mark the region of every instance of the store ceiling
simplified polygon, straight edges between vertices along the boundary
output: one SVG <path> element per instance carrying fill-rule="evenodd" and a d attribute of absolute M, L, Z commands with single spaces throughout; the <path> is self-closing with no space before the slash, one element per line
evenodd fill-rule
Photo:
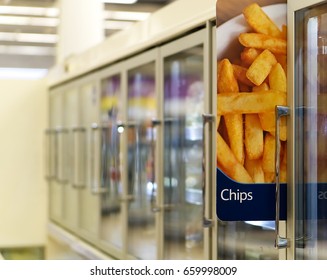
<path fill-rule="evenodd" d="M 0 68 L 38 68 L 49 69 L 54 63 L 55 59 L 57 36 L 57 29 L 59 22 L 59 17 L 58 0 L 0 0 Z M 104 36 L 107 37 L 116 32 L 139 20 L 145 19 L 149 14 L 176 0 L 139 0 L 134 4 L 104 4 Z M 128 12 L 126 17 L 126 14 L 116 13 L 119 11 Z M 71 0 L 61 0 L 65 2 Z"/>

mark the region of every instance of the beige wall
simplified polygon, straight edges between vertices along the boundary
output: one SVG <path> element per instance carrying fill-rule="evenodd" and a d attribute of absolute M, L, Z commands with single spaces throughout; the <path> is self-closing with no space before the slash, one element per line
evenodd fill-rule
<path fill-rule="evenodd" d="M 32 81 L 20 80 L 0 80 L 0 247 L 44 245 L 46 238 L 47 200 L 47 189 L 43 174 L 44 164 L 44 131 L 47 125 L 47 103 L 46 84 L 45 80 Z"/>

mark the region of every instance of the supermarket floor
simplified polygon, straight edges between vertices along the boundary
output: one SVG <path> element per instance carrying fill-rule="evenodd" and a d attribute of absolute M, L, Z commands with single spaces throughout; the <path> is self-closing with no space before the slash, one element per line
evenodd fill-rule
<path fill-rule="evenodd" d="M 93 260 L 107 260 L 112 258 L 105 254 L 65 231 L 53 224 L 48 224 L 48 233 L 45 246 L 32 246 L 28 247 L 6 248 L 0 248 L 0 260 L 4 259 L 7 260 Z"/>

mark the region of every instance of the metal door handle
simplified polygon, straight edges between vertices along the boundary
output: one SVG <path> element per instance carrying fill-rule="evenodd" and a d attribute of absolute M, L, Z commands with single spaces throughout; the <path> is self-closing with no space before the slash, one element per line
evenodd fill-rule
<path fill-rule="evenodd" d="M 73 165 L 72 184 L 73 188 L 84 188 L 85 186 L 85 182 L 79 182 L 79 178 L 76 178 L 76 170 L 82 163 L 85 167 L 85 158 L 84 156 L 82 162 L 81 160 L 77 161 L 77 157 L 75 147 L 76 142 L 76 138 L 74 137 L 78 137 L 78 134 L 81 133 L 85 133 L 86 129 L 85 127 L 74 127 L 72 128 L 73 136 Z M 79 139 L 76 146 L 79 148 L 80 147 L 79 143 Z M 77 177 L 79 177 L 79 174 L 77 174 Z"/>
<path fill-rule="evenodd" d="M 107 192 L 108 191 L 104 189 L 102 185 L 102 181 L 100 178 L 100 184 L 98 181 L 98 184 L 95 184 L 94 181 L 99 179 L 98 176 L 96 178 L 95 173 L 95 157 L 96 153 L 95 140 L 95 133 L 96 131 L 106 129 L 106 127 L 100 126 L 100 125 L 96 123 L 92 123 L 91 128 L 91 146 L 93 149 L 91 160 L 91 192 L 96 195 L 98 194 L 102 194 Z M 102 171 L 101 172 L 102 167 L 101 166 L 102 164 L 100 163 L 100 175 Z"/>
<path fill-rule="evenodd" d="M 203 210 L 202 217 L 202 223 L 204 228 L 212 227 L 213 223 L 212 219 L 208 219 L 205 214 L 206 198 L 206 145 L 205 132 L 205 128 L 206 124 L 211 123 L 213 123 L 215 119 L 215 116 L 211 114 L 203 114 L 202 117 L 203 124 L 202 131 L 203 150 L 202 161 L 202 212 Z"/>
<path fill-rule="evenodd" d="M 55 129 L 56 141 L 56 149 L 57 163 L 55 180 L 59 183 L 61 184 L 65 184 L 69 182 L 68 178 L 65 178 L 64 173 L 65 163 L 64 156 L 66 156 L 65 151 L 65 142 L 63 138 L 62 141 L 62 146 L 60 152 L 59 149 L 59 135 L 63 135 L 66 133 L 68 133 L 68 129 L 67 129 L 63 127 L 58 127 Z"/>
<path fill-rule="evenodd" d="M 276 118 L 275 121 L 275 142 L 275 168 L 276 188 L 275 201 L 276 205 L 275 228 L 275 248 L 279 249 L 286 248 L 288 247 L 289 243 L 289 242 L 288 238 L 280 236 L 279 228 L 280 212 L 280 146 L 281 146 L 279 138 L 280 136 L 280 121 L 281 117 L 290 115 L 290 111 L 289 107 L 285 106 L 276 106 L 275 111 Z"/>
<path fill-rule="evenodd" d="M 45 142 L 46 159 L 45 157 L 46 166 L 45 179 L 51 181 L 49 180 L 55 179 L 55 174 L 52 173 L 52 166 L 53 168 L 52 161 L 52 153 L 51 155 L 52 149 L 52 135 L 54 132 L 54 130 L 50 129 L 46 129 L 45 131 L 46 141 L 45 139 L 46 144 Z"/>
<path fill-rule="evenodd" d="M 156 202 L 157 198 L 157 193 L 155 187 L 156 180 L 155 179 L 155 142 L 154 131 L 155 127 L 161 124 L 162 123 L 160 120 L 154 119 L 151 123 L 151 143 L 152 163 L 152 167 L 151 165 L 152 171 L 152 188 L 150 201 L 151 207 L 151 211 L 155 213 L 155 212 L 159 212 L 161 210 L 159 206 L 158 206 Z"/>

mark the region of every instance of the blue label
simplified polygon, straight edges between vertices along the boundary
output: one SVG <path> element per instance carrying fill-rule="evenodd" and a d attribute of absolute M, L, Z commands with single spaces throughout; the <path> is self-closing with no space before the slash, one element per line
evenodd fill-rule
<path fill-rule="evenodd" d="M 276 210 L 275 196 L 276 194 L 276 188 L 275 184 L 262 183 L 250 184 L 244 184 L 233 181 L 218 169 L 217 170 L 217 200 L 216 211 L 218 219 L 225 221 L 271 221 L 275 220 Z M 286 220 L 287 215 L 286 211 L 287 191 L 286 184 L 281 184 L 280 193 L 280 220 Z"/>

